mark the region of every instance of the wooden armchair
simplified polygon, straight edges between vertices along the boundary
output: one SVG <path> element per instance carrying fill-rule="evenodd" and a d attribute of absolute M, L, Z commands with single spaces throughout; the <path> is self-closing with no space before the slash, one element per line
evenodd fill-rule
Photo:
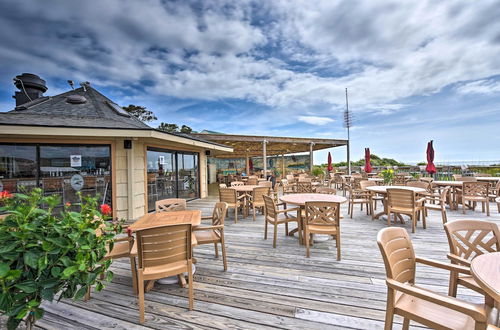
<path fill-rule="evenodd" d="M 268 196 L 263 196 L 264 201 L 265 205 L 265 228 L 264 239 L 267 239 L 268 224 L 274 225 L 273 242 L 273 248 L 276 248 L 277 234 L 277 229 L 279 224 L 285 224 L 285 231 L 286 235 L 289 235 L 288 227 L 288 223 L 292 222 L 296 222 L 298 227 L 299 237 L 299 241 L 302 241 L 302 229 L 300 223 L 300 208 L 294 208 L 279 210 L 277 206 L 285 204 L 276 204 L 272 198 Z M 295 217 L 288 214 L 288 212 L 293 212 L 296 211 L 298 215 Z M 285 217 L 279 217 L 282 213 Z"/>
<path fill-rule="evenodd" d="M 253 211 L 253 221 L 257 220 L 256 219 L 256 209 L 258 208 L 262 210 L 264 207 L 264 201 L 263 196 L 268 196 L 270 191 L 269 187 L 261 186 L 262 187 L 257 187 L 253 189 L 252 193 L 249 197 L 249 206 L 251 206 Z"/>
<path fill-rule="evenodd" d="M 364 180 L 360 181 L 360 189 L 363 191 L 367 192 L 367 195 L 370 201 L 369 206 L 370 204 L 370 212 L 372 215 L 372 219 L 374 215 L 373 212 L 374 208 L 376 211 L 377 207 L 377 201 L 379 201 L 383 203 L 384 197 L 377 194 L 373 192 L 368 191 L 366 188 L 372 186 L 376 186 L 378 182 L 374 181 L 367 180 Z"/>
<path fill-rule="evenodd" d="M 491 192 L 490 190 L 489 196 L 490 200 L 494 202 L 496 198 L 500 197 L 500 179 L 493 188 L 492 186 Z M 500 210 L 499 211 L 500 213 Z"/>
<path fill-rule="evenodd" d="M 296 185 L 296 192 L 299 193 L 313 193 L 312 183 L 310 181 L 308 182 L 299 181 Z"/>
<path fill-rule="evenodd" d="M 138 246 L 138 290 L 139 322 L 143 324 L 145 320 L 144 311 L 144 300 L 145 290 L 144 281 L 148 281 L 181 274 L 188 272 L 189 290 L 189 310 L 193 310 L 193 290 L 194 284 L 192 270 L 192 228 L 190 224 L 165 226 L 140 230 L 136 232 Z"/>
<path fill-rule="evenodd" d="M 294 185 L 289 183 L 290 182 L 286 179 L 282 179 L 281 182 L 282 187 L 283 191 L 283 195 L 286 194 L 293 193 L 295 192 L 294 187 Z"/>
<path fill-rule="evenodd" d="M 473 258 L 484 253 L 500 252 L 500 232 L 499 228 L 495 223 L 481 220 L 457 220 L 445 224 L 444 228 L 447 236 L 450 249 L 450 253 L 447 255 L 453 264 L 464 266 L 469 268 Z M 449 289 L 449 295 L 455 297 L 457 293 L 457 286 L 461 285 L 485 295 L 485 302 L 492 307 L 493 301 L 476 282 L 470 274 L 464 276 L 455 271 L 451 271 Z"/>
<path fill-rule="evenodd" d="M 405 186 L 407 182 L 406 176 L 397 174 L 397 175 L 394 176 L 393 181 L 393 185 L 400 186 Z"/>
<path fill-rule="evenodd" d="M 490 216 L 489 203 L 489 196 L 488 192 L 489 188 L 489 182 L 464 182 L 461 193 L 460 192 L 463 209 L 463 214 L 465 214 L 466 204 L 467 201 L 472 202 L 472 208 L 475 209 L 475 205 L 479 202 L 482 203 L 482 211 L 484 212 L 486 207 L 487 216 Z"/>
<path fill-rule="evenodd" d="M 446 205 L 449 195 L 450 188 L 451 187 L 447 186 L 437 195 L 430 194 L 425 196 L 425 200 L 423 205 L 425 214 L 425 216 L 428 216 L 428 211 L 429 209 L 441 211 L 442 220 L 443 224 L 447 223 Z"/>
<path fill-rule="evenodd" d="M 305 220 L 303 223 L 303 227 L 306 250 L 306 257 L 310 257 L 310 245 L 312 245 L 313 239 L 313 234 L 321 234 L 330 235 L 336 240 L 337 254 L 337 260 L 341 261 L 340 218 L 340 203 L 328 202 L 305 202 Z"/>
<path fill-rule="evenodd" d="M 216 258 L 220 257 L 219 256 L 218 251 L 218 243 L 222 244 L 221 245 L 222 255 L 223 259 L 224 271 L 227 271 L 227 261 L 225 244 L 224 235 L 224 223 L 225 217 L 227 212 L 228 204 L 224 202 L 219 202 L 215 204 L 212 216 L 206 216 L 202 217 L 202 220 L 206 219 L 210 219 L 212 222 L 211 226 L 198 226 L 193 228 L 194 233 L 197 241 L 197 245 L 210 244 L 214 244 Z"/>
<path fill-rule="evenodd" d="M 219 189 L 219 194 L 220 202 L 224 202 L 228 204 L 228 208 L 234 208 L 234 222 L 237 223 L 238 212 L 238 208 L 243 207 L 244 207 L 245 200 L 247 196 L 248 195 L 244 194 L 240 196 L 238 196 L 236 190 L 231 188 L 223 188 Z"/>
<path fill-rule="evenodd" d="M 227 185 L 224 183 L 220 184 L 219 183 L 219 188 L 227 188 Z"/>
<path fill-rule="evenodd" d="M 428 259 L 416 257 L 411 241 L 407 232 L 404 228 L 391 227 L 380 230 L 377 236 L 377 242 L 384 261 L 386 272 L 386 283 L 388 287 L 385 326 L 385 330 L 392 330 L 394 313 L 404 317 L 403 329 L 409 329 L 410 319 L 434 329 L 488 329 L 488 314 L 490 309 L 486 306 L 473 304 L 456 298 L 443 295 L 420 287 L 415 284 L 416 264 L 418 263 L 451 271 L 470 274 L 469 268 L 457 265 L 444 263 Z"/>
<path fill-rule="evenodd" d="M 170 199 L 166 199 L 160 200 L 155 202 L 155 210 L 157 213 L 162 212 L 182 211 L 186 210 L 187 206 L 186 201 L 185 199 L 176 198 L 172 198 Z"/>
<path fill-rule="evenodd" d="M 371 194 L 369 191 L 363 190 L 359 187 L 360 188 L 355 188 L 353 183 L 353 185 L 349 187 L 348 206 L 348 213 L 352 220 L 354 208 L 354 204 L 360 204 L 361 210 L 362 212 L 364 204 L 366 207 L 366 211 L 367 215 L 370 214 L 371 208 Z"/>
<path fill-rule="evenodd" d="M 407 189 L 393 188 L 387 188 L 387 217 L 388 225 L 391 226 L 391 213 L 394 213 L 398 215 L 404 214 L 410 216 L 412 220 L 412 233 L 415 232 L 418 219 L 422 213 L 422 218 L 423 228 L 426 229 L 426 220 L 423 205 L 425 198 L 422 198 L 417 200 L 415 192 Z"/>

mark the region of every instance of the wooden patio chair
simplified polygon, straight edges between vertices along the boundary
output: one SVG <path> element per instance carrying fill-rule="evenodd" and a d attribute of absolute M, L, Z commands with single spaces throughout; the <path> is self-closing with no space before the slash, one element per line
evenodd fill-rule
<path fill-rule="evenodd" d="M 187 206 L 186 201 L 185 199 L 177 198 L 169 198 L 171 199 L 166 199 L 160 200 L 155 202 L 155 210 L 157 213 L 162 212 L 182 211 L 186 210 Z"/>
<path fill-rule="evenodd" d="M 294 188 L 294 185 L 289 183 L 290 182 L 286 179 L 282 179 L 281 182 L 283 193 L 283 195 L 296 192 L 295 191 Z"/>
<path fill-rule="evenodd" d="M 303 224 L 303 228 L 306 250 L 306 257 L 310 258 L 310 246 L 313 242 L 313 234 L 320 234 L 331 235 L 336 240 L 337 256 L 337 260 L 341 261 L 341 249 L 340 226 L 340 203 L 330 202 L 305 202 L 305 220 Z"/>
<path fill-rule="evenodd" d="M 425 200 L 423 205 L 426 218 L 428 215 L 428 211 L 429 209 L 433 210 L 437 210 L 441 212 L 442 220 L 443 224 L 447 223 L 446 205 L 447 199 L 448 201 L 450 188 L 451 187 L 447 186 L 443 189 L 442 189 L 438 196 L 432 195 L 425 195 Z"/>
<path fill-rule="evenodd" d="M 263 196 L 268 196 L 270 191 L 269 187 L 261 186 L 263 187 L 257 187 L 253 189 L 252 193 L 249 197 L 248 204 L 252 207 L 253 213 L 253 221 L 257 220 L 256 219 L 256 210 L 257 208 L 262 210 L 264 207 L 264 201 Z"/>
<path fill-rule="evenodd" d="M 219 188 L 227 188 L 227 185 L 224 183 L 220 184 L 219 183 Z"/>
<path fill-rule="evenodd" d="M 246 184 L 249 185 L 258 185 L 258 178 L 256 177 L 249 177 Z"/>
<path fill-rule="evenodd" d="M 268 225 L 269 223 L 274 227 L 273 238 L 273 248 L 276 248 L 277 234 L 278 225 L 285 224 L 285 232 L 288 237 L 289 234 L 288 223 L 292 222 L 296 222 L 298 227 L 299 237 L 299 241 L 302 241 L 302 230 L 300 222 L 300 209 L 299 207 L 280 210 L 278 208 L 279 205 L 286 205 L 282 203 L 276 204 L 272 198 L 268 196 L 263 196 L 264 201 L 265 205 L 265 228 L 264 239 L 267 239 Z M 287 213 L 295 211 L 297 212 L 297 216 L 292 216 Z M 285 216 L 281 216 L 282 213 Z"/>
<path fill-rule="evenodd" d="M 500 214 L 500 197 L 497 197 L 495 200 L 496 204 L 497 202 L 498 211 Z"/>
<path fill-rule="evenodd" d="M 366 188 L 372 186 L 376 186 L 378 182 L 374 181 L 367 180 L 363 180 L 361 181 L 360 182 L 360 189 L 363 191 L 367 192 L 367 195 L 370 201 L 370 212 L 373 216 L 373 210 L 377 210 L 377 201 L 379 201 L 383 203 L 384 199 L 384 197 L 377 194 L 373 192 L 368 191 Z"/>
<path fill-rule="evenodd" d="M 258 184 L 258 186 L 268 187 L 268 188 L 272 189 L 272 182 L 270 181 L 260 181 Z"/>
<path fill-rule="evenodd" d="M 316 193 L 327 194 L 336 195 L 337 191 L 337 190 L 333 188 L 323 187 L 319 187 L 317 188 L 316 189 Z"/>
<path fill-rule="evenodd" d="M 393 185 L 400 186 L 405 186 L 407 182 L 406 176 L 402 175 L 395 175 L 393 179 Z"/>
<path fill-rule="evenodd" d="M 366 209 L 367 215 L 370 214 L 371 208 L 371 192 L 364 190 L 362 190 L 360 185 L 357 189 L 353 187 L 354 185 L 349 187 L 348 206 L 348 213 L 351 219 L 353 218 L 354 204 L 360 204 L 361 212 L 363 209 L 363 205 L 366 205 Z"/>
<path fill-rule="evenodd" d="M 487 216 L 490 216 L 489 203 L 489 192 L 488 194 L 489 186 L 489 182 L 464 182 L 462 187 L 462 191 L 460 192 L 461 200 L 463 208 L 463 214 L 465 214 L 466 206 L 466 201 L 472 202 L 471 208 L 475 209 L 476 203 L 480 202 L 482 205 L 482 212 L 484 212 L 486 207 Z"/>
<path fill-rule="evenodd" d="M 240 196 L 238 196 L 236 190 L 231 188 L 221 188 L 223 189 L 219 189 L 219 196 L 220 202 L 224 202 L 228 204 L 228 208 L 234 208 L 234 215 L 235 217 L 234 222 L 237 223 L 238 211 L 239 207 L 245 207 L 244 202 L 247 196 L 248 195 L 244 194 Z"/>
<path fill-rule="evenodd" d="M 234 181 L 232 182 L 231 183 L 231 187 L 238 186 L 242 186 L 246 184 L 242 181 Z"/>
<path fill-rule="evenodd" d="M 470 274 L 469 269 L 462 266 L 440 262 L 415 256 L 413 246 L 408 234 L 404 228 L 391 227 L 380 230 L 377 236 L 377 242 L 383 258 L 386 271 L 387 299 L 385 326 L 386 330 L 392 330 L 394 313 L 404 318 L 403 329 L 408 329 L 412 320 L 431 328 L 438 329 L 487 329 L 490 309 L 488 306 L 474 304 L 420 287 L 415 284 L 416 263 L 462 273 Z"/>
<path fill-rule="evenodd" d="M 175 225 L 158 227 L 140 230 L 136 232 L 138 252 L 138 290 L 139 322 L 143 324 L 145 320 L 144 311 L 144 301 L 145 289 L 144 282 L 181 274 L 188 272 L 189 287 L 188 291 L 189 299 L 189 310 L 193 310 L 193 288 L 194 286 L 192 268 L 192 227 L 189 223 L 181 225 Z"/>
<path fill-rule="evenodd" d="M 484 253 L 500 252 L 500 230 L 496 223 L 480 220 L 455 220 L 444 225 L 445 230 L 448 240 L 450 251 L 447 256 L 453 264 L 460 265 L 469 268 L 473 258 Z M 449 296 L 456 297 L 458 284 L 464 286 L 485 296 L 485 303 L 493 307 L 493 300 L 476 282 L 470 274 L 462 275 L 456 271 L 451 271 L 449 287 Z"/>
<path fill-rule="evenodd" d="M 500 197 L 500 180 L 498 180 L 496 184 L 491 190 L 491 194 L 490 192 L 489 195 L 490 200 L 494 202 L 497 197 Z"/>
<path fill-rule="evenodd" d="M 215 252 L 215 257 L 218 258 L 219 257 L 218 248 L 218 243 L 220 243 L 222 252 L 224 271 L 227 271 L 227 263 L 226 250 L 224 236 L 224 223 L 225 217 L 227 212 L 228 204 L 223 202 L 216 203 L 213 211 L 212 216 L 206 216 L 202 217 L 202 220 L 206 219 L 210 219 L 212 222 L 211 226 L 198 226 L 193 228 L 194 233 L 197 241 L 197 246 L 207 244 L 214 244 Z"/>
<path fill-rule="evenodd" d="M 412 221 L 412 233 L 414 233 L 416 229 L 417 221 L 422 213 L 422 218 L 423 228 L 426 229 L 426 224 L 425 213 L 423 207 L 423 202 L 425 201 L 425 197 L 417 200 L 415 192 L 406 189 L 394 188 L 387 188 L 387 220 L 389 227 L 391 224 L 391 213 L 395 213 L 395 218 L 397 214 L 398 215 L 404 214 L 410 216 Z"/>
<path fill-rule="evenodd" d="M 312 183 L 309 181 L 310 182 L 306 182 L 299 181 L 296 185 L 296 192 L 299 193 L 313 193 Z"/>

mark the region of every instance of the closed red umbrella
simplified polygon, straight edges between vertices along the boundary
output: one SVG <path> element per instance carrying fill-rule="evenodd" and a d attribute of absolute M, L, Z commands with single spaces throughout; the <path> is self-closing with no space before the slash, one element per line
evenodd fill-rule
<path fill-rule="evenodd" d="M 333 170 L 332 161 L 332 157 L 330 152 L 328 152 L 328 165 L 327 169 L 329 173 L 330 172 Z"/>
<path fill-rule="evenodd" d="M 371 173 L 372 171 L 372 169 L 370 159 L 370 150 L 369 148 L 365 148 L 365 165 L 364 169 L 366 173 Z"/>
<path fill-rule="evenodd" d="M 253 170 L 253 163 L 252 158 L 249 158 L 249 169 L 252 170 Z"/>
<path fill-rule="evenodd" d="M 432 174 L 436 173 L 436 168 L 434 164 L 433 165 L 434 157 L 433 140 L 430 140 L 432 141 L 428 142 L 426 154 L 427 154 L 427 162 L 426 171 L 430 174 Z"/>

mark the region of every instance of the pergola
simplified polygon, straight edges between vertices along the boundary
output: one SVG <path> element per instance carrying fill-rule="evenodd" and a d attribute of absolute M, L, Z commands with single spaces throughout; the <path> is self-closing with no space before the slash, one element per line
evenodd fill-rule
<path fill-rule="evenodd" d="M 284 159 L 285 154 L 290 154 L 304 152 L 309 152 L 310 156 L 310 170 L 312 170 L 313 162 L 313 152 L 319 150 L 341 146 L 345 146 L 348 144 L 347 140 L 339 139 L 310 138 L 290 137 L 264 136 L 242 135 L 222 134 L 202 133 L 192 134 L 192 135 L 206 140 L 226 145 L 233 148 L 233 153 L 227 153 L 214 156 L 218 158 L 246 158 L 246 170 L 249 174 L 249 158 L 262 156 L 264 160 L 269 156 L 277 156 L 281 155 Z M 263 160 L 263 169 L 265 174 L 267 169 L 267 162 Z"/>

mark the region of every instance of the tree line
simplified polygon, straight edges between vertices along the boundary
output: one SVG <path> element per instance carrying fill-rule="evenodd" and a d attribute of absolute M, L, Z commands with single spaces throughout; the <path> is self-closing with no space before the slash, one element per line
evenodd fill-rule
<path fill-rule="evenodd" d="M 151 122 L 157 120 L 157 118 L 154 113 L 143 106 L 139 106 L 131 104 L 122 108 L 128 113 L 132 116 L 145 123 Z M 184 134 L 194 133 L 191 127 L 187 126 L 188 125 L 183 125 L 179 128 L 177 124 L 161 122 L 157 128 L 159 130 L 170 133 L 186 133 Z"/>

